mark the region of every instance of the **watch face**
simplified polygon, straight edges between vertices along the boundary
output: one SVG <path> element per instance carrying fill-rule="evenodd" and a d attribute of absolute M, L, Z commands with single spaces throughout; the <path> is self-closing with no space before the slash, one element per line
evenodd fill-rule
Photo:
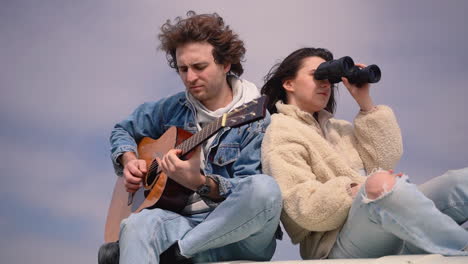
<path fill-rule="evenodd" d="M 210 193 L 210 186 L 205 184 L 204 184 L 198 188 L 196 192 L 200 195 L 206 195 Z"/>

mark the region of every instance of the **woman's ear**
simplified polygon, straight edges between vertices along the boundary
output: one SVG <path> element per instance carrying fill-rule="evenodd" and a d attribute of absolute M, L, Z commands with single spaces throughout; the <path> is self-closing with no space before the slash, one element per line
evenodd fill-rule
<path fill-rule="evenodd" d="M 289 79 L 282 82 L 284 83 L 282 85 L 284 89 L 288 92 L 294 92 L 294 84 L 293 80 Z"/>

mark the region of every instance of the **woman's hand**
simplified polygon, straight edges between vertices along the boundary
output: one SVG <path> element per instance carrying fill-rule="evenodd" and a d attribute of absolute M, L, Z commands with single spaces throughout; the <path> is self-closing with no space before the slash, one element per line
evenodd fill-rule
<path fill-rule="evenodd" d="M 357 85 L 349 83 L 348 79 L 342 76 L 342 80 L 344 84 L 352 96 L 356 101 L 360 107 L 361 111 L 369 111 L 373 109 L 374 105 L 371 97 L 370 96 L 370 84 L 368 83 L 362 84 L 362 85 L 358 87 Z M 363 64 L 354 64 L 360 68 L 364 68 L 367 66 Z"/>
<path fill-rule="evenodd" d="M 361 184 L 352 183 L 350 186 L 350 194 L 353 199 L 357 196 L 358 193 L 361 186 Z"/>

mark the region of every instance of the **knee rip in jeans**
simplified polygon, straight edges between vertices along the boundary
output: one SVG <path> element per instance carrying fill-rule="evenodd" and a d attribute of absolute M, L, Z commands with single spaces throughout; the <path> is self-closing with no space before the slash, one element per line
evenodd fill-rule
<path fill-rule="evenodd" d="M 362 195 L 363 200 L 362 200 L 365 204 L 373 202 L 381 199 L 393 191 L 393 189 L 396 183 L 396 180 L 394 176 L 389 176 L 389 174 L 380 174 L 383 172 L 389 172 L 382 169 L 377 169 L 372 172 L 368 177 L 365 183 L 365 191 Z"/>

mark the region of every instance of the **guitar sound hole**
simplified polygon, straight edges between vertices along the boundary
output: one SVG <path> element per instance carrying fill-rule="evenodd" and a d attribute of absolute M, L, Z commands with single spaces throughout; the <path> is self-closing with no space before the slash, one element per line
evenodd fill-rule
<path fill-rule="evenodd" d="M 157 161 L 155 160 L 153 160 L 153 161 L 150 167 L 149 167 L 146 179 L 146 185 L 151 187 L 158 178 L 160 173 L 159 169 L 159 165 Z"/>

